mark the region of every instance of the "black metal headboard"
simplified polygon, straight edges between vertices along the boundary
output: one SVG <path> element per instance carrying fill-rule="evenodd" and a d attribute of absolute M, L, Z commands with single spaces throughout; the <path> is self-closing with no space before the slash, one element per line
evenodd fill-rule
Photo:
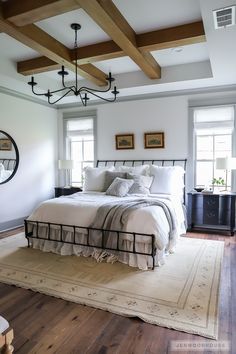
<path fill-rule="evenodd" d="M 2 163 L 5 169 L 5 170 L 9 170 L 13 171 L 15 169 L 16 163 L 16 159 L 10 159 L 4 158 L 0 158 L 0 163 Z"/>
<path fill-rule="evenodd" d="M 147 164 L 152 165 L 154 164 L 160 166 L 179 166 L 183 167 L 186 172 L 187 159 L 163 159 L 151 160 L 153 159 L 138 160 L 134 159 L 136 160 L 97 160 L 96 167 L 109 166 L 123 166 L 121 165 L 128 166 L 135 166 Z"/>
<path fill-rule="evenodd" d="M 129 160 L 97 160 L 96 167 L 115 166 L 115 167 L 124 166 L 130 166 L 132 167 L 146 164 L 150 165 L 165 166 L 181 166 L 184 170 L 186 172 L 187 163 L 187 159 L 160 159 L 154 160 L 150 159 L 140 160 L 131 160 L 127 159 Z M 184 188 L 183 197 L 184 203 L 185 205 L 185 187 Z M 184 176 L 184 185 L 185 185 L 186 177 L 186 173 Z"/>

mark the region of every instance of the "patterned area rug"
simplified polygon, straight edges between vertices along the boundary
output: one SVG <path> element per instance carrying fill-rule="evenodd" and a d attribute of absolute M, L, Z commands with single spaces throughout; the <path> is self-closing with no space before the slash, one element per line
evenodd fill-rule
<path fill-rule="evenodd" d="M 175 254 L 169 255 L 165 265 L 149 271 L 143 271 L 118 263 L 113 264 L 103 263 L 96 263 L 95 259 L 72 256 L 62 256 L 50 253 L 44 253 L 38 250 L 27 248 L 23 233 L 0 241 L 0 282 L 15 285 L 67 300 L 105 310 L 125 316 L 135 316 L 149 323 L 211 338 L 217 339 L 218 331 L 218 309 L 220 276 L 223 253 L 224 243 L 219 241 L 181 238 Z"/>

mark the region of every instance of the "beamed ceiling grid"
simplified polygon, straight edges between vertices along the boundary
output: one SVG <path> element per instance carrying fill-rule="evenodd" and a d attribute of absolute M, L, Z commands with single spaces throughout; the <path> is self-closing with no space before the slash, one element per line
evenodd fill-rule
<path fill-rule="evenodd" d="M 105 86 L 107 83 L 106 79 L 107 73 L 105 73 L 92 64 L 104 60 L 127 56 L 135 62 L 148 78 L 153 79 L 157 79 L 161 78 L 161 68 L 150 52 L 156 50 L 171 48 L 203 42 L 206 40 L 203 25 L 201 21 L 181 25 L 169 28 L 156 30 L 146 33 L 140 34 L 136 34 L 124 17 L 111 0 L 26 0 L 22 1 L 16 0 L 10 0 L 0 3 L 0 31 L 5 33 L 27 46 L 38 52 L 40 56 L 29 60 L 22 61 L 17 63 L 17 72 L 24 75 L 30 75 L 57 69 L 62 65 L 71 71 L 75 71 L 74 61 L 75 55 L 74 50 L 68 48 L 38 27 L 34 23 L 63 13 L 82 8 L 107 34 L 111 40 L 100 43 L 86 46 L 78 48 L 78 74 L 88 80 L 100 86 Z"/>

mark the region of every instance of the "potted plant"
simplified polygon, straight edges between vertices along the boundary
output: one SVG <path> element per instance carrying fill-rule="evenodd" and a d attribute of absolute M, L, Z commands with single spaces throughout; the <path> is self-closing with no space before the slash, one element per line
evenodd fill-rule
<path fill-rule="evenodd" d="M 221 177 L 217 178 L 213 178 L 212 182 L 213 188 L 213 190 L 215 186 L 219 187 L 224 186 L 226 187 L 225 180 Z"/>

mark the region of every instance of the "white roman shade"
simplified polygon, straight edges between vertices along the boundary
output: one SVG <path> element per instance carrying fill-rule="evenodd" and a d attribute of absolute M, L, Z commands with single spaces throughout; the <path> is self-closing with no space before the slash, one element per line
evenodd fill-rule
<path fill-rule="evenodd" d="M 67 137 L 71 137 L 87 135 L 92 135 L 94 127 L 93 128 L 94 123 L 94 119 L 92 118 L 81 118 L 77 119 L 73 119 L 67 120 Z"/>
<path fill-rule="evenodd" d="M 223 106 L 219 107 L 201 108 L 194 110 L 194 128 L 198 135 L 213 134 L 229 134 L 233 132 L 234 126 L 234 106 Z"/>

